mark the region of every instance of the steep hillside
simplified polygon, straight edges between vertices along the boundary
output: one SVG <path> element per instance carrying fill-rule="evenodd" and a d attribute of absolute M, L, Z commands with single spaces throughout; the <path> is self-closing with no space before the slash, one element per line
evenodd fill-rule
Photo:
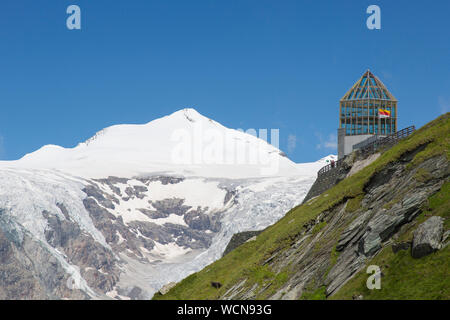
<path fill-rule="evenodd" d="M 266 229 L 253 240 L 245 243 L 201 271 L 186 278 L 164 295 L 156 294 L 153 299 L 360 299 L 450 299 L 449 259 L 450 169 L 450 112 L 422 127 L 412 135 L 369 161 L 362 159 L 352 165 L 362 170 L 351 170 L 347 178 L 321 195 L 289 211 L 280 221 Z M 378 265 L 381 270 L 381 289 L 368 290 L 366 286 L 367 275 L 366 270 L 368 265 Z M 219 282 L 222 286 L 212 286 L 211 282 Z"/>

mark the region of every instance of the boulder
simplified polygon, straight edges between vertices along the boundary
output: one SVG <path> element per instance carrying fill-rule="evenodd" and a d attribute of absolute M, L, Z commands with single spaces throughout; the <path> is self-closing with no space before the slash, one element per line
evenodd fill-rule
<path fill-rule="evenodd" d="M 423 223 L 415 230 L 413 238 L 412 249 L 412 258 L 420 258 L 440 249 L 444 228 L 443 225 L 443 218 L 437 216 L 433 216 Z"/>

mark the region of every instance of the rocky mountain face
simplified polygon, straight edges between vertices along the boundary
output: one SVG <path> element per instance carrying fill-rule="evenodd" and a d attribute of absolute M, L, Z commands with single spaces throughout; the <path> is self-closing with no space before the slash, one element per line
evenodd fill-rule
<path fill-rule="evenodd" d="M 446 114 L 418 131 L 392 148 L 366 159 L 354 153 L 347 161 L 346 168 L 347 176 L 335 186 L 288 212 L 285 217 L 265 230 L 254 239 L 246 242 L 203 270 L 185 279 L 165 295 L 155 295 L 154 299 L 183 299 L 188 296 L 200 299 L 321 299 L 329 298 L 348 299 L 385 298 L 418 299 L 427 297 L 446 299 L 450 297 L 448 277 L 449 263 L 450 164 L 449 160 L 450 114 Z M 377 265 L 381 271 L 381 289 L 372 291 L 366 287 L 367 274 L 366 270 L 369 265 Z M 210 282 L 219 282 L 223 285 L 218 289 L 211 287 Z"/>
<path fill-rule="evenodd" d="M 103 130 L 93 138 L 73 149 L 47 146 L 15 162 L 0 162 L 0 299 L 148 299 L 165 284 L 178 281 L 220 258 L 234 233 L 250 230 L 261 230 L 280 219 L 285 212 L 301 202 L 313 182 L 317 170 L 324 165 L 326 159 L 310 164 L 296 164 L 285 158 L 279 150 L 265 143 L 263 148 L 280 167 L 280 174 L 260 176 L 259 165 L 222 164 L 202 165 L 171 165 L 171 131 L 187 132 L 201 128 L 229 134 L 236 140 L 245 141 L 245 145 L 256 148 L 255 137 L 226 128 L 190 109 L 140 126 L 117 126 Z"/>

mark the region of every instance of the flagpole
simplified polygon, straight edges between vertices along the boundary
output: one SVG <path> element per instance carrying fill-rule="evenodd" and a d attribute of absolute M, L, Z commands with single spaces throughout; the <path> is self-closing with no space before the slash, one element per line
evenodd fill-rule
<path fill-rule="evenodd" d="M 381 123 L 380 112 L 378 108 L 378 127 L 377 134 L 379 137 L 381 130 Z"/>

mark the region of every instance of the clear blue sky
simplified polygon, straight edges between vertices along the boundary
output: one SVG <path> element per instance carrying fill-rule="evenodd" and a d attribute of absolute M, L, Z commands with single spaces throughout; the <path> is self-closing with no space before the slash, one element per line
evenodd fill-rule
<path fill-rule="evenodd" d="M 337 0 L 300 1 L 234 0 L 184 1 L 118 0 L 1 0 L 0 5 L 0 160 L 16 159 L 49 143 L 71 148 L 106 126 L 123 123 L 144 123 L 185 107 L 193 107 L 205 115 L 231 128 L 279 128 L 281 147 L 296 162 L 312 161 L 336 151 L 333 141 L 338 123 L 338 100 L 368 68 L 383 81 L 399 101 L 399 129 L 412 124 L 421 126 L 450 108 L 450 0 L 421 1 Z M 69 31 L 66 27 L 66 8 L 72 4 L 80 5 L 82 12 L 82 30 Z M 371 3 L 381 6 L 381 30 L 368 30 L 366 26 L 366 9 Z M 288 149 L 288 136 L 292 143 Z"/>

